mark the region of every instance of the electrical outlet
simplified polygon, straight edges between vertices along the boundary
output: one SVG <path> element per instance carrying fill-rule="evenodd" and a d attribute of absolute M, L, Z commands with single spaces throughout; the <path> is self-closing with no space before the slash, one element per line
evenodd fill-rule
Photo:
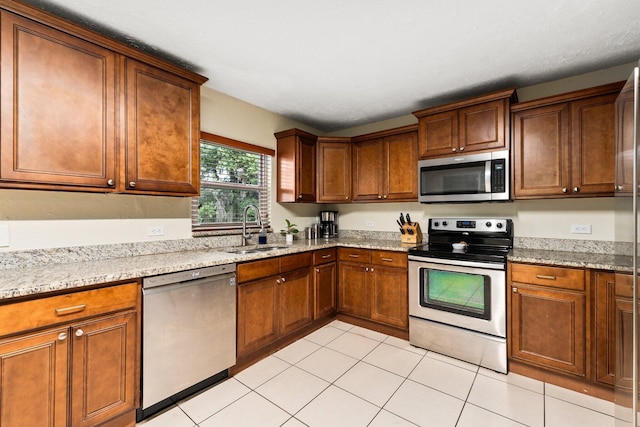
<path fill-rule="evenodd" d="M 591 225 L 585 224 L 572 224 L 571 227 L 571 233 L 578 234 L 591 234 Z"/>
<path fill-rule="evenodd" d="M 152 226 L 147 228 L 147 235 L 150 236 L 160 236 L 164 235 L 164 233 L 163 226 Z"/>
<path fill-rule="evenodd" d="M 7 224 L 1 224 L 0 227 L 0 247 L 6 247 L 10 246 L 9 241 L 9 225 Z"/>
<path fill-rule="evenodd" d="M 366 226 L 369 227 L 374 227 L 375 224 L 374 221 L 366 221 Z"/>

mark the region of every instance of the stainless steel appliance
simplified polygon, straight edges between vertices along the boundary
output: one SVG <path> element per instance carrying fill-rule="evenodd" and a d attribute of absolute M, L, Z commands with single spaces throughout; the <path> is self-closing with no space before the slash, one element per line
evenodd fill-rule
<path fill-rule="evenodd" d="M 338 211 L 322 211 L 319 213 L 320 223 L 320 237 L 327 238 L 338 238 L 338 226 L 337 222 L 338 216 Z"/>
<path fill-rule="evenodd" d="M 137 411 L 137 421 L 142 420 L 184 397 L 228 377 L 228 368 L 234 365 L 236 360 L 236 297 L 235 264 L 221 265 L 151 277 L 143 278 L 142 359 L 142 406 Z"/>
<path fill-rule="evenodd" d="M 510 201 L 509 168 L 509 150 L 502 150 L 487 153 L 473 154 L 434 159 L 422 160 L 418 162 L 419 203 L 456 202 Z"/>
<path fill-rule="evenodd" d="M 513 228 L 511 219 L 481 218 L 430 218 L 428 230 L 428 243 L 409 250 L 409 340 L 413 345 L 473 363 L 503 373 L 507 372 L 506 323 L 506 256 L 513 243 Z"/>

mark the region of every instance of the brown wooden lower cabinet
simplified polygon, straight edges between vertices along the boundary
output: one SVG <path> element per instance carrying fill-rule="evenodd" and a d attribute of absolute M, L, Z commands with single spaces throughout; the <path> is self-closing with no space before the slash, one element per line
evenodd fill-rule
<path fill-rule="evenodd" d="M 52 324 L 57 320 L 58 326 L 20 331 L 10 331 L 6 323 L 0 330 L 0 356 L 0 382 L 2 386 L 0 404 L 0 426 L 98 426 L 117 418 L 120 425 L 134 426 L 138 398 L 137 394 L 139 355 L 137 350 L 139 331 L 137 310 L 139 287 L 134 283 L 110 288 L 100 289 L 0 306 L 0 320 L 19 315 L 21 325 L 42 326 L 41 310 L 52 314 L 46 320 Z M 118 312 L 87 318 L 87 313 L 107 311 L 119 307 Z"/>
<path fill-rule="evenodd" d="M 406 253 L 350 248 L 338 248 L 339 265 L 338 270 L 338 312 L 354 316 L 404 330 L 408 330 L 407 271 L 408 262 Z"/>

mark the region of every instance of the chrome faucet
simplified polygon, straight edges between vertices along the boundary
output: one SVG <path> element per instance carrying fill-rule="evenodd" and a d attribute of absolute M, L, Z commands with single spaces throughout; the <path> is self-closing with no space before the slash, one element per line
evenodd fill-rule
<path fill-rule="evenodd" d="M 257 222 L 259 227 L 263 227 L 262 226 L 261 214 L 259 209 L 256 205 L 252 204 L 248 204 L 244 209 L 243 213 L 242 230 L 242 246 L 247 246 L 247 240 L 251 239 L 251 233 L 246 231 L 247 213 L 249 208 L 253 208 L 256 212 Z"/>

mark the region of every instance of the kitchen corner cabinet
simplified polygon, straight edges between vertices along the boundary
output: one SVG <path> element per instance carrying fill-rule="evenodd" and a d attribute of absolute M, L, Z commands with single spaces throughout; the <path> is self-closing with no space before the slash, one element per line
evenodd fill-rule
<path fill-rule="evenodd" d="M 345 203 L 351 200 L 352 169 L 351 156 L 351 138 L 335 137 L 318 137 L 317 144 L 317 188 L 316 201 L 319 203 Z"/>
<path fill-rule="evenodd" d="M 350 315 L 404 330 L 408 330 L 407 270 L 408 262 L 406 253 L 352 248 L 338 248 L 338 312 Z"/>
<path fill-rule="evenodd" d="M 595 291 L 594 303 L 595 321 L 594 331 L 595 337 L 594 380 L 605 385 L 627 389 L 631 389 L 633 379 L 632 375 L 633 313 L 633 289 L 631 276 L 609 272 L 595 271 L 593 275 L 593 284 Z"/>
<path fill-rule="evenodd" d="M 179 69 L 119 43 L 19 3 L 7 3 L 2 6 L 16 13 L 0 10 L 0 111 L 0 187 L 191 196 L 199 193 L 199 120 L 200 86 L 206 79 L 193 73 Z"/>
<path fill-rule="evenodd" d="M 314 313 L 314 319 L 324 318 L 329 317 L 334 315 L 336 311 L 336 292 L 337 270 L 336 259 L 337 261 L 337 249 L 335 248 L 316 250 L 313 255 L 314 266 L 313 277 L 315 302 Z"/>
<path fill-rule="evenodd" d="M 509 111 L 511 100 L 515 100 L 515 89 L 509 89 L 457 102 L 417 111 L 412 114 L 418 118 L 418 150 L 420 159 L 452 156 L 472 152 L 491 151 L 509 148 Z"/>
<path fill-rule="evenodd" d="M 610 196 L 614 195 L 614 184 L 616 140 L 615 135 L 615 100 L 622 87 L 622 83 L 616 83 L 518 104 L 512 106 L 513 174 L 513 190 L 515 199 Z"/>
<path fill-rule="evenodd" d="M 586 298 L 584 269 L 578 269 L 511 263 L 509 267 L 509 348 L 508 352 L 510 359 L 521 362 L 582 378 L 586 377 Z"/>
<path fill-rule="evenodd" d="M 242 359 L 288 335 L 312 323 L 314 310 L 313 287 L 311 272 L 312 258 L 311 251 L 297 254 L 243 263 L 237 266 L 237 301 L 238 307 L 237 330 L 237 358 Z"/>
<path fill-rule="evenodd" d="M 353 201 L 417 201 L 418 194 L 417 181 L 417 133 L 414 125 L 361 136 L 353 138 L 352 153 L 353 186 L 352 184 Z"/>
<path fill-rule="evenodd" d="M 8 304 L 0 306 L 0 363 L 3 367 L 0 373 L 0 426 L 94 426 L 107 424 L 135 426 L 135 409 L 138 403 L 139 365 L 138 341 L 139 331 L 138 305 L 139 285 L 132 283 Z"/>
<path fill-rule="evenodd" d="M 277 172 L 277 202 L 281 203 L 290 202 L 316 202 L 316 136 L 298 129 L 291 129 L 274 134 L 277 140 L 277 154 L 276 158 Z"/>

